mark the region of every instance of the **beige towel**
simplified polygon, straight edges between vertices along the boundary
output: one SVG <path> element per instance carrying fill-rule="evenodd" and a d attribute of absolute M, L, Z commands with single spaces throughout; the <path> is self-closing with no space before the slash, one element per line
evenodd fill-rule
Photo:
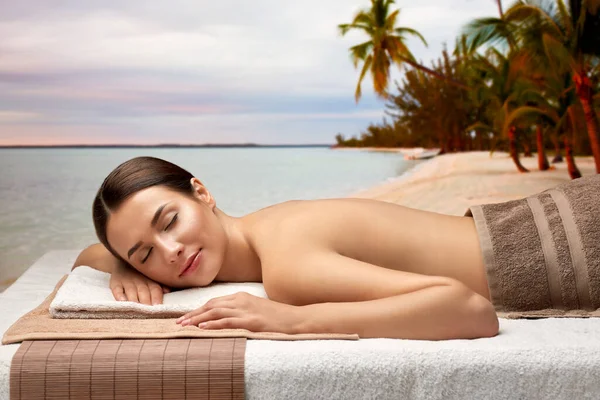
<path fill-rule="evenodd" d="M 600 174 L 575 180 L 523 199 L 496 204 L 473 206 L 465 214 L 474 218 L 481 245 L 492 301 L 500 316 L 511 318 L 536 317 L 600 317 Z"/>
<path fill-rule="evenodd" d="M 9 328 L 5 333 L 2 340 L 3 344 L 17 343 L 25 340 L 66 339 L 138 339 L 154 338 L 159 339 L 193 337 L 198 338 L 210 338 L 243 337 L 250 339 L 283 340 L 316 340 L 323 339 L 358 340 L 359 336 L 355 334 L 327 334 L 323 333 L 305 334 L 288 334 L 272 332 L 253 332 L 243 329 L 203 330 L 193 326 L 182 327 L 173 319 L 53 319 L 49 313 L 49 306 L 60 287 L 67 277 L 65 275 L 57 285 L 52 294 L 47 297 L 42 304 L 22 317 Z"/>

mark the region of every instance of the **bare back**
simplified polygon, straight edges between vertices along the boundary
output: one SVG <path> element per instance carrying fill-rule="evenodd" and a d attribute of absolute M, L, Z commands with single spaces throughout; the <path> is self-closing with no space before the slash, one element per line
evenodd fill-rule
<path fill-rule="evenodd" d="M 458 280 L 476 292 L 489 299 L 489 294 L 475 225 L 471 218 L 451 216 L 412 209 L 395 204 L 365 199 L 344 198 L 304 201 L 290 201 L 266 208 L 244 217 L 251 241 L 260 258 L 268 257 L 271 252 L 289 252 L 289 257 L 294 257 L 296 251 L 308 252 L 325 250 L 384 268 L 434 276 L 444 276 Z M 268 279 L 268 271 L 262 270 L 264 280 Z M 274 247 L 273 243 L 286 244 Z"/>

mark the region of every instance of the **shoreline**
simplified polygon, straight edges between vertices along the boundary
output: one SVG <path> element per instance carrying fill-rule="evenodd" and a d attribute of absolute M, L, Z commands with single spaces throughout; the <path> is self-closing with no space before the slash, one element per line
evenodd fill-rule
<path fill-rule="evenodd" d="M 491 157 L 489 151 L 478 151 L 446 154 L 422 162 L 398 177 L 365 190 L 358 191 L 348 197 L 366 198 L 389 202 L 412 208 L 452 215 L 463 216 L 470 206 L 479 204 L 496 203 L 519 199 L 548 189 L 570 180 L 565 162 L 551 165 L 555 168 L 547 171 L 537 171 L 537 157 L 521 158 L 521 162 L 531 172 L 527 173 L 519 173 L 508 154 L 504 152 L 495 152 Z M 595 175 L 595 165 L 592 157 L 575 157 L 577 165 L 583 176 Z"/>
<path fill-rule="evenodd" d="M 409 150 L 413 150 L 413 148 L 388 147 L 332 147 L 331 150 L 338 151 L 361 151 L 384 152 L 388 152 L 401 153 Z"/>

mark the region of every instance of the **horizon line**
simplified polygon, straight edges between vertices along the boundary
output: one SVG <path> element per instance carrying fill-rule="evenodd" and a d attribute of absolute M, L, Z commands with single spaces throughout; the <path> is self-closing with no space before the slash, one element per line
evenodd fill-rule
<path fill-rule="evenodd" d="M 4 144 L 0 144 L 0 148 L 66 148 L 113 147 L 111 148 L 120 147 L 189 147 L 187 148 L 196 147 L 330 147 L 335 145 L 334 143 L 326 144 L 327 143 L 313 144 L 309 143 L 303 144 L 270 144 L 248 143 L 217 143 L 195 144 L 179 144 L 164 143 L 160 144 L 16 144 L 12 145 Z"/>

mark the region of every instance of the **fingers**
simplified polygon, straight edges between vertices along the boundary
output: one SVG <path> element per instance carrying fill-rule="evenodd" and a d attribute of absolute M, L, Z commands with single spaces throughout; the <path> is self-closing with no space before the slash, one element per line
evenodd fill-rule
<path fill-rule="evenodd" d="M 117 285 L 112 288 L 112 292 L 115 299 L 119 301 L 130 301 L 148 305 L 154 305 L 161 304 L 163 300 L 163 291 L 160 285 L 154 284 L 149 286 L 145 284 L 139 284 L 137 285 L 125 285 L 125 289 L 122 285 Z"/>
<path fill-rule="evenodd" d="M 202 306 L 190 312 L 189 312 L 178 318 L 176 322 L 179 323 L 182 321 L 207 312 L 213 309 L 220 308 L 233 308 L 234 304 L 231 300 L 224 297 L 214 298 L 210 300 Z"/>
<path fill-rule="evenodd" d="M 164 294 L 169 293 L 171 292 L 171 288 L 164 286 L 162 286 L 162 291 Z"/>
<path fill-rule="evenodd" d="M 198 325 L 209 321 L 213 322 L 217 320 L 235 317 L 240 317 L 244 314 L 241 310 L 230 308 L 213 308 L 213 309 L 188 317 L 181 317 L 176 321 L 183 326 L 192 325 Z"/>
<path fill-rule="evenodd" d="M 163 301 L 163 289 L 160 285 L 156 284 L 154 285 L 150 285 L 149 291 L 150 289 L 151 304 L 153 305 L 157 305 L 162 303 Z"/>
<path fill-rule="evenodd" d="M 126 286 L 124 288 L 127 299 L 127 301 L 138 302 L 139 302 L 138 297 L 138 291 L 136 286 L 132 284 L 128 285 L 124 285 Z"/>
<path fill-rule="evenodd" d="M 125 294 L 124 289 L 122 285 L 117 285 L 113 287 L 112 288 L 112 292 L 115 299 L 115 300 L 120 301 L 126 301 L 127 299 L 126 295 Z"/>
<path fill-rule="evenodd" d="M 149 286 L 144 283 L 137 285 L 137 295 L 140 303 L 143 304 L 150 305 L 152 304 L 151 300 L 151 296 Z"/>
<path fill-rule="evenodd" d="M 202 329 L 248 329 L 245 318 L 233 317 L 230 318 L 224 318 L 219 320 L 213 321 L 204 322 L 199 324 L 198 327 Z"/>

